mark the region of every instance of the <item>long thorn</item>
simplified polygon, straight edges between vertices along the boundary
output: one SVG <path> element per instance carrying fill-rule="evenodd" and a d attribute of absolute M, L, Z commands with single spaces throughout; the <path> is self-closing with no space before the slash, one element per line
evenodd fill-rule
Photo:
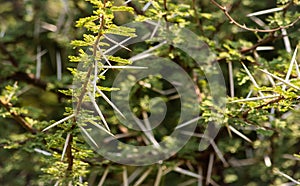
<path fill-rule="evenodd" d="M 42 132 L 49 130 L 51 128 L 55 127 L 55 126 L 64 122 L 74 117 L 75 115 L 76 114 L 71 114 L 71 115 L 64 118 L 56 122 L 42 130 Z"/>
<path fill-rule="evenodd" d="M 289 86 L 292 87 L 297 90 L 300 90 L 300 88 L 298 86 L 294 85 L 291 83 L 287 81 L 286 81 L 283 79 L 277 76 L 272 74 L 266 70 L 264 70 L 258 69 L 263 72 L 264 72 L 264 73 L 269 75 L 273 77 L 275 79 L 276 79 Z"/>

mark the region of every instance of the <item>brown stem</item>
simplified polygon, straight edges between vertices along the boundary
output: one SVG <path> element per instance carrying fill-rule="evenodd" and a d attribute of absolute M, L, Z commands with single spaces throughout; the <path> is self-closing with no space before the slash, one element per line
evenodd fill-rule
<path fill-rule="evenodd" d="M 164 4 L 163 2 L 164 8 L 167 12 L 168 11 L 167 4 L 167 0 L 164 0 Z"/>
<path fill-rule="evenodd" d="M 66 153 L 68 164 L 67 172 L 68 170 L 68 172 L 72 171 L 73 165 L 73 158 L 74 160 L 72 153 L 72 144 L 73 136 L 74 135 L 70 134 L 69 142 L 67 146 Z"/>

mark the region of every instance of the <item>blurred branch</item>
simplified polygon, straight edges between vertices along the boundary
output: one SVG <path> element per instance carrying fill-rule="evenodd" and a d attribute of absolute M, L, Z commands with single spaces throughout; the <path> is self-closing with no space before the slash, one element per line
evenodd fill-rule
<path fill-rule="evenodd" d="M 47 83 L 36 78 L 35 77 L 33 74 L 28 74 L 24 72 L 18 71 L 19 72 L 15 72 L 12 76 L 8 77 L 8 79 L 12 79 L 18 81 L 22 81 L 35 86 L 40 88 L 44 90 L 46 90 L 47 86 Z"/>
<path fill-rule="evenodd" d="M 87 10 L 79 6 L 80 1 L 78 0 L 74 0 L 74 6 L 78 9 L 81 14 L 85 15 L 89 15 L 89 12 L 87 11 L 85 11 Z"/>
<path fill-rule="evenodd" d="M 25 82 L 29 84 L 33 85 L 44 90 L 47 90 L 47 83 L 49 83 L 36 78 L 33 74 L 28 74 L 19 70 L 12 75 L 8 77 L 4 78 L 7 79 L 12 79 L 12 80 Z M 4 44 L 0 42 L 0 52 L 7 56 L 9 61 L 12 65 L 13 67 L 18 68 L 19 66 L 18 60 L 9 52 Z M 57 91 L 57 90 L 52 89 L 51 92 L 56 94 L 59 98 L 59 99 L 65 97 L 69 97 L 62 93 Z M 0 82 L 2 80 L 4 80 L 0 78 Z"/>
<path fill-rule="evenodd" d="M 47 90 L 47 82 L 41 80 L 36 78 L 34 75 L 35 74 L 28 74 L 24 72 L 19 71 L 17 72 L 16 72 L 12 75 L 6 78 L 7 79 L 11 79 L 17 81 L 25 82 L 39 88 L 43 90 Z M 49 91 L 57 95 L 59 99 L 62 98 L 68 98 L 71 96 L 68 96 L 58 91 L 56 90 L 58 89 L 51 89 Z"/>
<path fill-rule="evenodd" d="M 3 54 L 8 56 L 8 59 L 14 67 L 18 67 L 18 65 L 17 61 L 12 54 L 8 51 L 3 43 L 0 43 L 0 50 L 2 54 L 3 52 Z"/>
<path fill-rule="evenodd" d="M 11 110 L 12 104 L 0 98 L 0 105 L 2 105 L 7 111 L 8 112 L 9 112 L 12 118 L 28 131 L 32 133 L 32 134 L 36 134 L 37 131 L 27 122 L 26 123 L 25 119 L 21 116 L 15 111 Z"/>
<path fill-rule="evenodd" d="M 198 13 L 198 9 L 196 5 L 196 0 L 192 0 L 192 8 L 195 14 L 195 19 L 196 23 L 199 28 L 201 32 L 202 34 L 203 32 L 203 27 L 200 19 Z"/>

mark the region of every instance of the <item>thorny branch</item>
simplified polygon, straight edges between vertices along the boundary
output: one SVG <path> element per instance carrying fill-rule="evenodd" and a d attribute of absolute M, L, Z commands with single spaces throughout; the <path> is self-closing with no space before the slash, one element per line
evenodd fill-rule
<path fill-rule="evenodd" d="M 87 73 L 84 84 L 83 85 L 81 93 L 79 96 L 75 111 L 75 118 L 74 116 L 73 121 L 72 128 L 74 128 L 75 127 L 76 119 L 80 111 L 81 106 L 85 95 L 87 91 L 87 88 L 90 77 L 92 72 L 93 66 L 90 66 Z M 96 40 L 93 45 L 93 59 L 94 63 L 97 63 L 96 58 L 97 51 L 97 47 L 100 41 L 101 36 L 103 35 L 104 21 L 104 16 L 103 14 L 99 16 L 99 18 L 100 24 L 97 37 Z M 68 166 L 67 170 L 69 171 L 67 173 L 72 170 L 73 162 L 74 156 L 73 158 L 72 151 L 72 143 L 73 135 L 71 134 L 68 142 L 67 149 Z M 104 9 L 106 6 L 106 0 L 104 0 L 103 5 Z"/>
<path fill-rule="evenodd" d="M 83 99 L 87 91 L 87 87 L 91 74 L 92 70 L 92 66 L 90 66 L 88 70 L 84 84 L 83 83 L 83 88 L 81 94 L 79 96 L 77 105 L 76 106 L 75 115 L 76 117 L 79 113 Z M 96 57 L 97 47 L 99 43 L 100 39 L 103 34 L 102 31 L 104 27 L 104 15 L 100 15 L 99 19 L 100 21 L 100 25 L 97 37 L 95 43 L 93 45 L 93 57 L 94 63 Z M 105 8 L 106 0 L 104 2 L 104 6 Z"/>

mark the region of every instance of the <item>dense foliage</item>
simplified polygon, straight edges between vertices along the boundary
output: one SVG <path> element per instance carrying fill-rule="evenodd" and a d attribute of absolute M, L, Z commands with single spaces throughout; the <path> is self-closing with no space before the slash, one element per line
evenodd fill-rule
<path fill-rule="evenodd" d="M 1 66 L 0 81 L 0 185 L 180 185 L 288 185 L 300 184 L 299 160 L 300 132 L 300 80 L 299 59 L 300 23 L 299 0 L 269 0 L 261 1 L 239 0 L 161 0 L 157 1 L 137 0 L 128 1 L 90 0 L 1 0 L 0 9 L 0 62 Z M 168 159 L 155 164 L 139 167 L 119 164 L 102 157 L 92 146 L 97 144 L 88 133 L 85 124 L 90 123 L 126 143 L 141 146 L 153 142 L 153 138 L 145 133 L 126 128 L 116 115 L 117 108 L 110 100 L 111 93 L 123 89 L 131 89 L 130 98 L 131 109 L 138 118 L 147 118 L 150 113 L 149 100 L 159 95 L 167 105 L 168 111 L 158 130 L 153 130 L 152 136 L 157 140 L 166 140 L 171 147 L 173 143 L 172 138 L 166 138 L 176 126 L 181 106 L 174 92 L 166 93 L 174 87 L 158 75 L 149 76 L 133 86 L 125 78 L 120 87 L 113 87 L 114 78 L 119 70 L 135 63 L 131 59 L 140 54 L 147 54 L 166 58 L 179 65 L 194 81 L 200 119 L 193 135 L 184 148 Z M 226 83 L 227 95 L 226 108 L 221 109 L 213 103 L 211 93 L 210 86 L 204 71 L 200 69 L 192 58 L 183 51 L 170 45 L 158 47 L 159 41 L 152 39 L 126 46 L 122 45 L 120 38 L 137 37 L 136 30 L 125 25 L 127 22 L 155 21 L 168 30 L 170 40 L 175 43 L 185 43 L 177 32 L 181 28 L 187 29 L 198 35 L 198 39 L 206 43 L 212 53 L 216 54 L 214 62 L 220 66 Z M 203 151 L 199 151 L 199 143 L 208 124 L 215 113 L 223 116 L 217 136 L 213 139 L 209 139 L 210 146 Z M 128 157 L 133 149 L 126 149 L 120 157 Z M 107 52 L 115 45 L 120 49 L 114 53 Z M 90 107 L 96 110 L 97 114 L 89 112 Z M 116 41 L 110 38 L 114 34 Z"/>

